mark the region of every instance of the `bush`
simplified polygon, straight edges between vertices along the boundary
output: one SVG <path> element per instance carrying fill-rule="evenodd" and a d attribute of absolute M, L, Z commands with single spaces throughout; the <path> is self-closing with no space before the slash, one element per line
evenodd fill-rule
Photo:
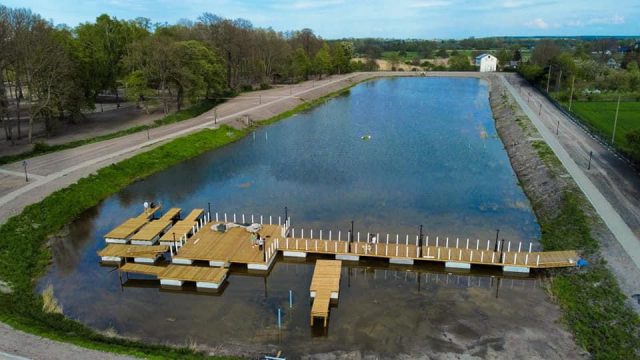
<path fill-rule="evenodd" d="M 263 83 L 260 84 L 260 89 L 263 90 L 271 89 L 273 87 L 268 83 L 263 82 Z"/>
<path fill-rule="evenodd" d="M 254 91 L 253 90 L 253 86 L 251 85 L 242 85 L 241 87 L 241 91 L 246 92 Z"/>

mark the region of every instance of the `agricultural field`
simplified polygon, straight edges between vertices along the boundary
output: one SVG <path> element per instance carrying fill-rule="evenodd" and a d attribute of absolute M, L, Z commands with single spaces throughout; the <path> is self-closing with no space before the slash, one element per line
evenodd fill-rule
<path fill-rule="evenodd" d="M 587 125 L 591 127 L 608 139 L 611 139 L 614 123 L 617 102 L 613 101 L 609 102 L 574 102 L 572 106 L 572 111 L 585 121 Z M 625 135 L 630 131 L 634 129 L 640 128 L 640 102 L 622 102 L 620 106 L 614 144 L 619 148 L 625 151 L 629 150 Z"/>

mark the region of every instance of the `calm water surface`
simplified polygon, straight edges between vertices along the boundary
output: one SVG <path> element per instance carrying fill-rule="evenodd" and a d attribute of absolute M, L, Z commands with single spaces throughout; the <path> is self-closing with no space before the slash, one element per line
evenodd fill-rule
<path fill-rule="evenodd" d="M 496 338 L 521 322 L 535 327 L 547 310 L 545 296 L 535 279 L 521 279 L 499 288 L 496 274 L 447 275 L 441 267 L 391 268 L 379 261 L 344 267 L 339 306 L 331 310 L 329 333 L 310 329 L 308 290 L 314 263 L 278 262 L 267 277 L 233 272 L 223 293 L 218 296 L 159 290 L 153 281 L 130 281 L 122 288 L 114 269 L 100 266 L 95 252 L 104 247 L 103 235 L 128 217 L 139 213 L 145 200 L 160 200 L 165 207 L 206 208 L 209 201 L 216 211 L 280 216 L 287 205 L 294 227 L 346 231 L 352 219 L 357 231 L 415 235 L 421 223 L 429 236 L 493 239 L 498 228 L 503 238 L 515 241 L 537 241 L 540 229 L 513 172 L 491 117 L 486 84 L 476 79 L 432 78 L 400 78 L 371 81 L 358 85 L 349 93 L 310 111 L 261 129 L 239 142 L 178 165 L 132 185 L 83 214 L 53 245 L 54 263 L 39 285 L 52 284 L 66 314 L 98 329 L 113 329 L 122 334 L 155 341 L 184 344 L 190 341 L 240 352 L 260 350 L 270 346 L 282 348 L 289 354 L 357 349 L 385 354 L 422 352 L 425 345 L 434 351 L 461 351 L 471 341 L 494 331 Z M 276 309 L 284 309 L 284 330 L 276 330 Z M 294 293 L 294 308 L 288 309 L 289 289 Z M 371 140 L 361 140 L 362 135 L 371 135 Z"/>

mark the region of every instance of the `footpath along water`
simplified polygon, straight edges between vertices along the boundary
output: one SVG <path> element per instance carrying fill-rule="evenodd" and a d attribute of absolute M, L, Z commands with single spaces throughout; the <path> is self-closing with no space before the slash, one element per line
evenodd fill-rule
<path fill-rule="evenodd" d="M 487 84 L 470 78 L 394 78 L 366 82 L 319 107 L 256 131 L 241 141 L 173 167 L 134 184 L 82 215 L 52 246 L 54 262 L 39 286 L 52 285 L 65 314 L 100 330 L 109 330 L 146 340 L 182 344 L 193 342 L 243 355 L 275 346 L 291 355 L 332 350 L 358 350 L 382 354 L 487 351 L 550 357 L 562 355 L 571 340 L 555 323 L 560 313 L 547 299 L 536 278 L 500 279 L 500 273 L 478 273 L 450 275 L 438 266 L 399 268 L 373 261 L 343 267 L 339 307 L 331 309 L 328 334 L 309 329 L 309 288 L 314 263 L 277 262 L 268 276 L 249 276 L 233 269 L 226 286 L 219 296 L 160 290 L 152 281 L 129 281 L 123 289 L 115 272 L 98 264 L 96 251 L 104 247 L 103 235 L 126 218 L 139 214 L 143 201 L 157 200 L 166 207 L 205 208 L 228 213 L 283 216 L 286 205 L 294 227 L 346 233 L 353 219 L 356 231 L 415 237 L 421 224 L 429 237 L 494 240 L 498 228 L 502 239 L 536 243 L 541 232 L 496 132 L 489 105 Z M 283 329 L 277 330 L 277 308 L 284 310 Z M 294 295 L 294 308 L 288 307 L 290 289 Z M 531 347 L 532 338 L 544 345 Z"/>

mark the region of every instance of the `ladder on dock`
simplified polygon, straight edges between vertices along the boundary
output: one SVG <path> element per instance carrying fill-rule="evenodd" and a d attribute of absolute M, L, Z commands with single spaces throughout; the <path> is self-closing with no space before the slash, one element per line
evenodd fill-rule
<path fill-rule="evenodd" d="M 310 325 L 314 326 L 314 318 L 323 318 L 323 327 L 326 327 L 329 315 L 330 302 L 332 298 L 338 300 L 339 294 L 341 272 L 341 266 L 342 262 L 339 260 L 317 260 L 310 288 L 310 296 L 313 300 L 310 317 Z"/>

